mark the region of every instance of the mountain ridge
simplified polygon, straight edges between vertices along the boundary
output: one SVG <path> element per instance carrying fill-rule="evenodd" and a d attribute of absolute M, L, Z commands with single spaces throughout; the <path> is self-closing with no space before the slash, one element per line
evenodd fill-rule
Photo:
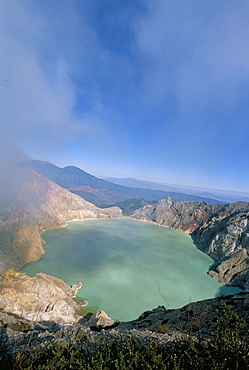
<path fill-rule="evenodd" d="M 153 200 L 157 201 L 170 196 L 171 197 L 178 201 L 185 201 L 189 200 L 204 201 L 210 204 L 217 203 L 217 200 L 183 193 L 170 191 L 168 192 L 158 189 L 154 190 L 150 189 L 129 187 L 113 183 L 96 177 L 75 166 L 68 166 L 61 168 L 49 162 L 34 160 L 29 160 L 24 162 L 24 165 L 28 166 L 57 184 L 78 195 L 99 207 L 107 207 L 115 205 L 119 202 L 125 201 L 132 198 L 142 198 L 146 200 Z"/>
<path fill-rule="evenodd" d="M 230 203 L 238 201 L 242 201 L 249 202 L 249 194 L 243 193 L 238 193 L 234 191 L 223 190 L 219 189 L 210 189 L 193 186 L 188 186 L 173 184 L 166 184 L 153 182 L 149 181 L 139 180 L 138 179 L 129 177 L 125 178 L 103 177 L 103 179 L 118 184 L 126 186 L 161 190 L 165 191 L 172 192 L 182 193 L 203 198 L 210 199 L 217 202 L 224 203 Z"/>

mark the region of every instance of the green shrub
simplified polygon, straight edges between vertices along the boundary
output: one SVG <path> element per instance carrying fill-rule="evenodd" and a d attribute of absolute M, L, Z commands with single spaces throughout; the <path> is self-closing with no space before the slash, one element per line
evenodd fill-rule
<path fill-rule="evenodd" d="M 169 324 L 160 324 L 158 327 L 153 330 L 154 332 L 159 333 L 172 335 L 175 331 L 170 328 Z"/>
<path fill-rule="evenodd" d="M 173 343 L 171 347 L 165 347 L 158 344 L 156 340 L 146 341 L 132 337 L 124 340 L 116 340 L 109 341 L 103 337 L 92 347 L 84 341 L 80 341 L 77 348 L 65 344 L 58 344 L 53 348 L 44 350 L 38 349 L 23 350 L 18 353 L 14 359 L 6 359 L 2 362 L 6 369 L 47 370 L 81 369 L 88 370 L 134 370 L 138 369 L 151 370 L 162 370 L 166 369 L 175 370 L 191 369 L 192 370 L 205 370 L 209 369 L 216 370 L 227 370 L 244 369 L 249 368 L 249 353 L 248 336 L 244 328 L 243 322 L 235 312 L 228 307 L 226 305 L 218 321 L 216 333 L 210 341 L 194 341 L 191 336 L 183 337 Z M 168 327 L 159 329 L 168 331 Z"/>

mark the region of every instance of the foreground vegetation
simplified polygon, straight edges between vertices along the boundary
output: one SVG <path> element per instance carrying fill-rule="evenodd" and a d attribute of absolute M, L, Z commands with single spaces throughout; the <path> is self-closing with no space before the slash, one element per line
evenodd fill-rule
<path fill-rule="evenodd" d="M 74 346 L 58 345 L 53 348 L 45 350 L 33 349 L 26 348 L 18 352 L 14 358 L 4 358 L 4 353 L 1 353 L 3 359 L 1 369 L 24 369 L 29 370 L 36 369 L 40 370 L 73 369 L 100 370 L 129 370 L 138 369 L 151 370 L 168 369 L 172 370 L 193 369 L 215 369 L 220 370 L 244 369 L 249 368 L 249 350 L 248 333 L 243 330 L 243 321 L 239 318 L 237 314 L 228 307 L 225 307 L 218 322 L 216 333 L 209 341 L 205 341 L 200 337 L 194 340 L 191 336 L 185 336 L 173 343 L 170 347 L 166 347 L 160 344 L 156 341 L 146 341 L 132 337 L 129 339 L 117 341 L 107 341 L 102 338 L 98 341 L 97 346 L 93 347 L 87 345 L 84 341 Z M 164 332 L 168 329 L 161 327 L 156 332 Z"/>

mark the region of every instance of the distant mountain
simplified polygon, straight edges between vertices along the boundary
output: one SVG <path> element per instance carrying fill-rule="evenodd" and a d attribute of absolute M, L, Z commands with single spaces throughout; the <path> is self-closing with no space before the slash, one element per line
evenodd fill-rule
<path fill-rule="evenodd" d="M 108 177 L 103 179 L 107 181 L 113 182 L 113 183 L 125 186 L 143 188 L 157 190 L 162 190 L 168 192 L 181 193 L 198 196 L 203 199 L 205 198 L 207 199 L 216 200 L 216 202 L 227 203 L 231 202 L 242 201 L 249 202 L 249 195 L 245 193 L 224 190 L 212 189 L 199 188 L 194 186 L 190 186 L 167 184 L 163 184 L 152 182 L 144 181 L 133 178 L 120 178 Z"/>
<path fill-rule="evenodd" d="M 240 201 L 249 202 L 249 196 L 246 196 L 246 194 L 240 193 L 231 192 L 225 193 L 227 192 L 216 194 L 212 193 L 205 191 L 207 192 L 200 192 L 199 191 L 198 196 L 209 197 L 214 197 L 220 200 L 221 201 L 230 202 L 228 203 L 233 202 Z"/>
<path fill-rule="evenodd" d="M 29 160 L 24 162 L 25 165 L 33 169 L 57 184 L 78 195 L 99 207 L 107 207 L 131 198 L 142 198 L 148 200 L 154 200 L 156 201 L 168 197 L 170 197 L 177 201 L 186 201 L 191 200 L 200 201 L 204 201 L 208 204 L 213 204 L 217 203 L 217 200 L 209 198 L 186 194 L 178 192 L 174 192 L 161 190 L 132 187 L 125 186 L 113 183 L 96 177 L 75 166 L 69 166 L 62 168 L 58 167 L 51 163 L 37 160 Z"/>
<path fill-rule="evenodd" d="M 109 178 L 105 178 L 105 180 L 113 183 L 125 186 L 139 188 L 143 188 L 155 190 L 172 191 L 176 192 L 175 191 L 175 188 L 170 186 L 161 184 L 159 183 L 144 181 L 133 178 L 121 178 L 107 177 Z"/>

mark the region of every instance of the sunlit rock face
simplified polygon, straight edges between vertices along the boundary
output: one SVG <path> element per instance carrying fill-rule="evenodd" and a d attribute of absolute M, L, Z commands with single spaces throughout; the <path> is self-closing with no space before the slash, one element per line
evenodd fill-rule
<path fill-rule="evenodd" d="M 111 327 L 115 325 L 115 321 L 110 318 L 103 310 L 102 310 L 92 315 L 87 323 L 90 327 L 97 328 L 106 328 Z"/>
<path fill-rule="evenodd" d="M 21 317 L 32 321 L 53 320 L 54 322 L 65 323 L 72 323 L 77 321 L 79 317 L 78 313 L 81 305 L 75 302 L 73 298 L 77 294 L 77 290 L 81 287 L 80 283 L 70 287 L 60 279 L 41 273 L 37 274 L 35 277 L 31 278 L 25 274 L 16 272 L 10 270 L 5 274 L 0 276 L 0 306 L 1 310 L 15 314 Z M 80 304 L 87 304 L 87 301 Z"/>
<path fill-rule="evenodd" d="M 148 220 L 156 223 L 160 225 L 170 227 L 177 230 L 189 233 L 191 233 L 199 227 L 209 219 L 209 215 L 208 211 L 209 207 L 206 203 L 202 202 L 189 201 L 183 202 L 176 202 L 171 198 L 166 198 L 161 200 L 154 205 L 148 205 L 135 211 L 131 216 L 132 218 L 139 219 Z"/>
<path fill-rule="evenodd" d="M 209 222 L 208 225 L 197 230 L 195 234 L 198 241 L 200 243 L 204 246 L 204 251 L 217 261 L 216 265 L 211 268 L 209 274 L 213 277 L 219 278 L 222 282 L 236 286 L 237 286 L 249 292 L 249 212 L 235 211 L 233 214 L 220 220 L 214 219 Z"/>
<path fill-rule="evenodd" d="M 0 209 L 0 256 L 4 262 L 8 263 L 13 267 L 21 268 L 26 263 L 37 260 L 44 252 L 42 245 L 42 239 L 40 235 L 45 230 L 64 226 L 67 221 L 78 220 L 104 218 L 121 217 L 122 213 L 118 207 L 114 207 L 106 209 L 101 209 L 86 201 L 80 197 L 62 188 L 31 169 L 26 168 L 24 169 L 19 169 L 19 182 L 17 190 L 10 201 L 2 201 Z"/>
<path fill-rule="evenodd" d="M 216 260 L 216 265 L 212 266 L 210 271 L 210 275 L 218 278 L 223 282 L 237 286 L 249 292 L 249 203 L 245 202 L 239 202 L 227 204 L 222 204 L 208 205 L 203 202 L 187 201 L 189 202 L 176 202 L 169 197 L 158 202 L 154 205 L 148 205 L 135 211 L 131 216 L 132 218 L 149 221 L 181 231 L 191 234 L 196 242 L 201 245 L 206 253 Z"/>

